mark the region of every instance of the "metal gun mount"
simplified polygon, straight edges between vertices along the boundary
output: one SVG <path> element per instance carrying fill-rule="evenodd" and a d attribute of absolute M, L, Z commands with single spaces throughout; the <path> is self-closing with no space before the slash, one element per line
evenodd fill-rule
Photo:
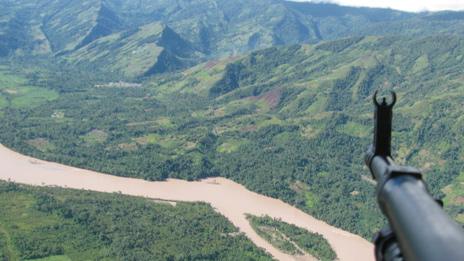
<path fill-rule="evenodd" d="M 454 260 L 459 261 L 464 260 L 464 232 L 460 226 L 450 219 L 429 193 L 420 171 L 413 167 L 396 165 L 391 156 L 391 139 L 393 108 L 397 100 L 396 94 L 391 92 L 392 100 L 389 104 L 385 96 L 380 103 L 377 98 L 377 91 L 373 98 L 375 109 L 374 141 L 366 153 L 365 161 L 373 177 L 377 182 L 377 198 L 380 208 L 389 221 L 389 226 L 377 234 L 375 241 L 375 252 L 377 260 L 397 260 L 419 261 Z"/>
<path fill-rule="evenodd" d="M 391 158 L 391 138 L 392 126 L 393 108 L 397 101 L 397 97 L 395 92 L 391 92 L 392 97 L 392 101 L 389 103 L 387 103 L 387 98 L 383 96 L 381 104 L 377 98 L 378 92 L 377 90 L 373 96 L 373 102 L 375 106 L 374 121 L 375 121 L 374 130 L 374 138 L 373 142 L 366 155 L 366 164 L 370 167 L 370 163 L 375 156 L 380 156 L 384 158 Z M 374 179 L 377 177 L 373 177 Z"/>
<path fill-rule="evenodd" d="M 392 112 L 393 108 L 396 103 L 397 99 L 395 92 L 391 92 L 392 97 L 392 101 L 388 105 L 386 97 L 383 97 L 380 104 L 377 99 L 378 91 L 376 91 L 373 97 L 373 100 L 376 108 L 375 113 L 375 134 L 373 143 L 374 149 L 374 154 L 380 156 L 387 157 L 391 157 L 391 143 L 392 121 Z"/>
<path fill-rule="evenodd" d="M 397 96 L 395 92 L 391 91 L 391 102 L 387 103 L 387 98 L 383 97 L 381 102 L 379 103 L 377 96 L 378 96 L 378 91 L 376 91 L 373 96 L 373 102 L 375 106 L 374 121 L 375 122 L 374 129 L 374 137 L 373 142 L 366 155 L 366 165 L 370 168 L 373 178 L 379 182 L 379 191 L 385 182 L 392 178 L 399 175 L 406 175 L 421 179 L 422 175 L 418 169 L 407 166 L 400 166 L 395 164 L 392 158 L 391 151 L 392 130 L 393 108 L 397 101 Z M 379 166 L 382 171 L 375 171 Z"/>

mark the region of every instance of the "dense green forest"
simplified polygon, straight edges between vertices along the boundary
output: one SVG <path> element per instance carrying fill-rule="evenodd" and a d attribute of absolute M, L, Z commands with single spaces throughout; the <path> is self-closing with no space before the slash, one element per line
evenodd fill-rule
<path fill-rule="evenodd" d="M 224 217 L 215 212 L 210 206 L 202 203 L 156 203 L 152 200 L 135 198 L 116 194 L 109 194 L 52 188 L 34 188 L 0 181 L 0 246 L 0 260 L 54 260 L 58 261 L 79 260 L 273 260 L 262 250 L 257 248 Z"/>
<path fill-rule="evenodd" d="M 394 151 L 396 160 L 423 168 L 432 193 L 445 199 L 447 209 L 458 221 L 463 222 L 462 192 L 462 131 L 464 127 L 461 114 L 464 41 L 459 36 L 444 35 L 417 39 L 406 37 L 372 37 L 350 38 L 313 45 L 299 45 L 267 49 L 239 57 L 207 62 L 178 73 L 164 74 L 142 79 L 136 84 L 128 82 L 112 82 L 110 74 L 96 74 L 63 66 L 59 68 L 43 60 L 41 69 L 16 61 L 1 67 L 1 95 L 3 102 L 1 113 L 0 138 L 3 143 L 21 152 L 41 158 L 122 176 L 138 177 L 150 180 L 162 180 L 169 177 L 192 180 L 213 176 L 223 176 L 234 180 L 259 193 L 282 199 L 331 224 L 370 238 L 384 223 L 374 200 L 374 187 L 363 164 L 363 155 L 372 138 L 372 92 L 378 88 L 395 90 L 400 96 L 394 119 Z"/>
<path fill-rule="evenodd" d="M 308 254 L 322 261 L 329 261 L 336 260 L 337 258 L 336 254 L 322 235 L 316 233 L 312 233 L 304 229 L 298 227 L 267 216 L 260 217 L 249 215 L 248 218 L 253 228 L 260 236 L 264 238 L 276 247 L 289 254 L 294 255 L 301 255 Z"/>
<path fill-rule="evenodd" d="M 324 221 L 369 239 L 385 223 L 374 199 L 374 184 L 363 165 L 363 155 L 371 141 L 373 108 L 371 97 L 375 90 L 395 90 L 400 98 L 394 114 L 393 150 L 397 161 L 422 168 L 432 193 L 444 200 L 446 209 L 459 223 L 464 224 L 464 119 L 462 106 L 464 99 L 464 12 L 408 13 L 386 9 L 354 8 L 328 4 L 300 3 L 276 0 L 235 0 L 232 6 L 229 0 L 170 1 L 88 0 L 55 1 L 51 0 L 0 1 L 0 142 L 19 152 L 43 159 L 117 175 L 154 180 L 173 178 L 193 180 L 214 176 L 229 178 L 256 192 L 281 199 Z M 175 208 L 134 199 L 118 196 L 20 187 L 1 184 L 2 188 L 11 196 L 11 205 L 17 202 L 43 219 L 38 227 L 13 225 L 0 231 L 11 236 L 0 238 L 3 254 L 23 259 L 54 255 L 71 257 L 80 253 L 105 259 L 142 259 L 155 253 L 181 259 L 189 255 L 196 259 L 221 258 L 267 258 L 242 237 L 221 237 L 234 229 L 203 204 L 180 204 Z M 154 230 L 136 208 L 142 206 L 144 211 L 156 212 L 160 209 L 175 216 Z M 115 198 L 134 212 L 133 219 L 141 220 L 141 227 L 128 227 L 128 219 L 115 219 L 110 216 L 126 214 L 107 197 Z M 158 246 L 154 238 L 128 245 L 124 232 L 138 238 L 145 231 L 166 235 L 168 239 Z M 43 238 L 45 244 L 39 245 L 21 238 L 42 236 L 41 231 L 53 231 L 58 236 Z M 188 251 L 166 246 L 169 242 L 179 240 Z M 103 221 L 96 216 L 100 207 L 111 214 Z M 87 245 L 78 238 L 92 238 L 93 245 Z M 199 218 L 195 226 L 187 225 L 189 218 Z M 198 215 L 214 216 L 213 224 Z M 206 240 L 219 242 L 212 246 L 205 246 Z M 10 213 L 0 212 L 6 218 L 17 217 Z M 79 236 L 69 239 L 69 230 Z M 172 229 L 174 235 L 167 235 L 165 228 Z M 116 248 L 135 250 L 120 253 Z M 191 237 L 181 236 L 190 232 L 197 233 Z M 81 214 L 67 217 L 74 210 Z M 113 238 L 102 237 L 109 231 Z"/>

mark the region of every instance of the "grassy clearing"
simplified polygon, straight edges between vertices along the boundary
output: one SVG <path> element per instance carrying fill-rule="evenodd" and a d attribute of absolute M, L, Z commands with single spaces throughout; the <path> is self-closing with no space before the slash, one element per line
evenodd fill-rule
<path fill-rule="evenodd" d="M 337 131 L 340 133 L 355 137 L 361 138 L 366 137 L 372 133 L 371 128 L 355 122 L 350 122 L 340 126 L 338 126 Z"/>
<path fill-rule="evenodd" d="M 319 96 L 315 102 L 309 106 L 305 113 L 310 114 L 314 114 L 319 113 L 325 111 L 325 109 L 327 102 L 327 97 L 323 96 Z"/>
<path fill-rule="evenodd" d="M 9 104 L 9 103 L 5 97 L 3 97 L 0 93 L 0 109 L 2 109 L 8 106 Z"/>
<path fill-rule="evenodd" d="M 138 148 L 137 143 L 121 143 L 117 145 L 117 148 L 120 150 L 128 152 L 132 152 L 137 150 Z"/>
<path fill-rule="evenodd" d="M 175 126 L 169 118 L 165 117 L 160 117 L 155 121 L 157 126 L 167 129 L 171 129 L 175 127 Z"/>
<path fill-rule="evenodd" d="M 423 55 L 417 59 L 412 69 L 412 73 L 416 73 L 421 71 L 427 68 L 428 68 L 429 64 L 429 60 L 427 55 Z"/>
<path fill-rule="evenodd" d="M 221 79 L 225 67 L 228 63 L 228 59 L 217 61 L 210 61 L 195 66 L 183 72 L 180 80 L 172 82 L 164 83 L 156 87 L 159 92 L 165 95 L 175 93 L 192 93 L 202 95 L 208 95 L 209 90 L 214 83 Z"/>
<path fill-rule="evenodd" d="M 322 131 L 324 129 L 318 128 L 315 127 L 317 126 L 313 126 L 309 125 L 302 128 L 301 129 L 301 136 L 306 138 L 309 139 L 313 139 L 317 137 Z"/>
<path fill-rule="evenodd" d="M 284 132 L 277 135 L 273 138 L 273 141 L 278 144 L 284 144 L 291 140 L 292 138 L 292 133 L 288 132 Z"/>
<path fill-rule="evenodd" d="M 56 100 L 59 96 L 58 92 L 44 88 L 35 87 L 31 86 L 27 86 L 28 80 L 20 76 L 14 75 L 8 72 L 4 71 L 0 71 L 0 109 L 10 105 L 14 108 L 21 109 L 34 108 L 43 104 L 50 101 Z M 11 99 L 11 103 L 8 102 L 8 97 L 10 101 Z"/>
<path fill-rule="evenodd" d="M 166 149 L 172 150 L 177 149 L 181 149 L 183 144 L 183 141 L 174 136 L 170 136 L 168 137 L 163 137 L 158 143 L 160 146 Z"/>
<path fill-rule="evenodd" d="M 464 172 L 460 172 L 462 173 L 449 185 L 442 189 L 442 192 L 446 195 L 443 199 L 446 211 L 458 222 L 462 225 L 464 225 L 464 215 L 463 211 L 464 199 Z"/>
<path fill-rule="evenodd" d="M 156 144 L 162 147 L 163 148 L 171 150 L 179 149 L 179 150 L 183 149 L 184 145 L 188 147 L 188 144 L 186 145 L 183 140 L 177 137 L 171 136 L 162 136 L 158 134 L 150 134 L 136 138 L 132 138 L 137 144 L 141 145 L 145 145 Z"/>
<path fill-rule="evenodd" d="M 304 193 L 305 197 L 305 204 L 308 209 L 311 209 L 315 207 L 317 203 L 318 199 L 317 198 L 313 193 L 309 191 L 305 191 Z"/>
<path fill-rule="evenodd" d="M 262 99 L 257 100 L 254 104 L 257 106 L 258 109 L 258 112 L 268 112 L 271 108 L 266 100 Z"/>
<path fill-rule="evenodd" d="M 254 102 L 250 99 L 245 98 L 245 99 L 236 100 L 229 103 L 220 109 L 223 110 L 225 115 L 230 115 L 242 109 L 251 109 L 251 107 L 253 103 Z"/>
<path fill-rule="evenodd" d="M 417 101 L 413 103 L 413 104 L 409 106 L 405 106 L 398 108 L 398 112 L 402 112 L 405 116 L 417 118 L 421 118 L 425 117 L 430 114 L 432 109 L 431 110 L 430 102 L 426 100 L 421 100 L 423 101 Z"/>
<path fill-rule="evenodd" d="M 99 144 L 103 143 L 108 139 L 109 135 L 105 132 L 104 131 L 95 129 L 86 134 L 87 135 L 82 136 L 82 138 L 86 143 L 91 144 Z"/>
<path fill-rule="evenodd" d="M 11 74 L 5 71 L 1 71 L 0 69 L 0 89 L 15 88 L 13 87 L 21 86 L 27 84 L 27 79 L 26 79 L 22 77 Z"/>
<path fill-rule="evenodd" d="M 221 74 L 216 72 L 216 71 L 210 69 L 206 70 L 204 69 L 200 69 L 193 74 L 192 73 L 191 78 L 196 80 L 197 84 L 195 84 L 194 88 L 186 88 L 185 90 L 186 92 L 206 94 L 211 86 L 217 81 L 221 79 Z"/>
<path fill-rule="evenodd" d="M 34 108 L 39 106 L 47 102 L 52 101 L 58 99 L 59 95 L 56 91 L 35 87 L 20 87 L 17 93 L 13 95 L 13 98 L 11 102 L 12 107 L 19 109 Z"/>
<path fill-rule="evenodd" d="M 31 196 L 11 192 L 2 193 L 2 211 L 0 211 L 0 235 L 6 239 L 6 248 L 7 252 L 6 255 L 13 260 L 19 260 L 20 252 L 15 246 L 15 242 L 22 237 L 22 233 L 13 233 L 10 231 L 33 231 L 38 227 L 47 227 L 58 224 L 57 220 L 58 219 L 52 216 L 48 216 L 33 208 L 35 201 Z M 11 260 L 7 258 L 6 260 Z"/>
<path fill-rule="evenodd" d="M 216 151 L 220 153 L 232 153 L 238 151 L 239 147 L 245 144 L 246 144 L 247 141 L 245 140 L 228 140 L 217 147 Z"/>
<path fill-rule="evenodd" d="M 56 147 L 52 144 L 46 139 L 41 138 L 37 138 L 35 139 L 34 139 L 27 141 L 27 145 L 28 144 L 38 150 L 44 152 L 53 151 L 55 148 Z"/>
<path fill-rule="evenodd" d="M 10 236 L 6 230 L 0 225 L 0 260 L 16 260 L 18 259 L 16 251 L 14 251 L 14 246 L 13 248 Z"/>
<path fill-rule="evenodd" d="M 443 191 L 446 195 L 444 199 L 445 206 L 446 205 L 461 205 L 461 207 L 464 203 L 464 172 L 462 172 L 455 180 L 452 184 L 444 188 Z"/>
<path fill-rule="evenodd" d="M 256 125 L 258 128 L 262 128 L 267 127 L 273 125 L 283 125 L 283 121 L 278 118 L 274 116 L 271 117 L 257 122 Z"/>
<path fill-rule="evenodd" d="M 308 139 L 314 139 L 316 138 L 322 133 L 326 130 L 326 123 L 322 121 L 318 120 L 312 120 L 310 123 L 305 126 L 301 128 L 300 135 L 305 138 Z M 317 117 L 325 117 L 323 113 L 317 115 Z"/>
<path fill-rule="evenodd" d="M 294 191 L 304 200 L 306 208 L 309 210 L 314 208 L 319 200 L 317 196 L 313 193 L 310 190 L 308 185 L 302 182 L 298 181 L 291 185 L 291 189 Z"/>
<path fill-rule="evenodd" d="M 464 214 L 458 214 L 456 218 L 456 220 L 462 224 L 464 224 Z"/>
<path fill-rule="evenodd" d="M 150 127 L 156 124 L 156 121 L 144 121 L 140 122 L 131 122 L 125 125 L 128 127 L 136 127 L 143 126 Z"/>
<path fill-rule="evenodd" d="M 59 123 L 69 123 L 73 121 L 73 119 L 71 118 L 66 117 L 65 112 L 61 111 L 56 111 L 50 115 L 50 118 L 54 121 L 52 122 Z"/>
<path fill-rule="evenodd" d="M 156 134 L 150 134 L 140 137 L 132 139 L 137 143 L 141 145 L 156 144 L 160 139 L 160 135 Z"/>
<path fill-rule="evenodd" d="M 64 255 L 61 255 L 57 256 L 52 256 L 44 258 L 36 259 L 31 259 L 34 261 L 71 261 L 73 260 L 68 257 L 69 256 Z"/>

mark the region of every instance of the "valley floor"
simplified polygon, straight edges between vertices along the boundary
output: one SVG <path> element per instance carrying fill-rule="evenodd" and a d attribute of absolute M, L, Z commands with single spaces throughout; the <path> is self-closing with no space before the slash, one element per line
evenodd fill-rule
<path fill-rule="evenodd" d="M 257 235 L 246 218 L 246 214 L 257 215 L 255 216 L 267 215 L 320 234 L 326 238 L 336 253 L 340 260 L 373 260 L 373 246 L 367 241 L 361 237 L 331 226 L 312 217 L 300 210 L 279 200 L 268 197 L 249 191 L 243 186 L 227 179 L 221 178 L 212 178 L 195 182 L 191 182 L 170 179 L 164 182 L 150 182 L 138 179 L 118 177 L 44 161 L 22 155 L 0 145 L 0 180 L 11 181 L 24 184 L 39 186 L 54 186 L 77 189 L 82 189 L 101 192 L 119 192 L 123 194 L 170 201 L 203 202 L 211 204 L 216 210 L 227 218 L 258 246 L 263 248 L 279 260 L 291 260 L 295 258 L 288 255 L 275 248 L 269 243 Z"/>

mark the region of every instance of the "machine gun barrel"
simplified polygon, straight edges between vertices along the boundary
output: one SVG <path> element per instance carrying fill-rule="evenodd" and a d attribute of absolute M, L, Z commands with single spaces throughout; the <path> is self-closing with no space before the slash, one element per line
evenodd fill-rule
<path fill-rule="evenodd" d="M 392 110 L 396 100 L 396 96 L 393 92 L 393 100 L 389 105 L 384 97 L 381 103 L 377 102 L 377 92 L 374 96 L 374 102 L 376 106 L 375 117 L 375 128 L 374 141 L 366 155 L 366 163 L 372 175 L 377 181 L 377 200 L 382 211 L 388 220 L 391 230 L 390 234 L 380 233 L 376 240 L 376 260 L 405 260 L 412 261 L 453 260 L 460 261 L 464 260 L 464 230 L 445 213 L 440 205 L 429 193 L 420 171 L 412 167 L 399 166 L 395 164 L 391 156 L 391 144 Z M 399 249 L 394 247 L 395 245 L 399 245 Z"/>

